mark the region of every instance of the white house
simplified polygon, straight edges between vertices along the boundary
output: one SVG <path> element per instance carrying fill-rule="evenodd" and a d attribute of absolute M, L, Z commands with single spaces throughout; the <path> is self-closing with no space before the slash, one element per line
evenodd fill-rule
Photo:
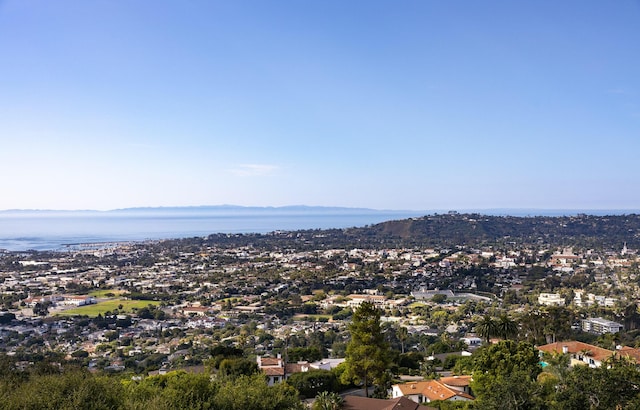
<path fill-rule="evenodd" d="M 91 296 L 76 296 L 73 295 L 69 296 L 64 296 L 62 300 L 57 303 L 68 306 L 81 306 L 93 304 L 97 303 L 96 298 Z"/>
<path fill-rule="evenodd" d="M 607 349 L 581 342 L 575 341 L 567 341 L 563 342 L 557 342 L 537 347 L 542 355 L 543 352 L 561 354 L 568 354 L 570 357 L 570 365 L 573 366 L 577 364 L 582 365 L 586 364 L 593 368 L 601 366 L 603 361 L 614 356 L 615 352 Z"/>
<path fill-rule="evenodd" d="M 467 401 L 474 400 L 474 397 L 470 395 L 470 390 L 469 385 L 471 380 L 471 376 L 454 376 L 450 377 L 444 377 L 438 380 L 432 380 L 397 384 L 392 386 L 392 398 L 404 396 L 417 403 L 427 403 L 438 400 L 449 401 Z"/>
<path fill-rule="evenodd" d="M 482 345 L 482 339 L 478 337 L 464 337 L 460 339 L 460 340 L 470 347 L 478 347 Z"/>
<path fill-rule="evenodd" d="M 549 306 L 564 306 L 566 301 L 562 298 L 560 294 L 556 293 L 541 293 L 538 298 L 538 303 L 542 305 Z"/>

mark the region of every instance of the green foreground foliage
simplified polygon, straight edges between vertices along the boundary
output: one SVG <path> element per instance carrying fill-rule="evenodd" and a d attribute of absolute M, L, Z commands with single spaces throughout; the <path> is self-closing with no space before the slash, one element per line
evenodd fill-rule
<path fill-rule="evenodd" d="M 218 362 L 218 373 L 192 374 L 180 371 L 134 380 L 117 375 L 95 374 L 73 367 L 61 368 L 55 364 L 41 363 L 27 371 L 17 370 L 14 363 L 6 357 L 0 356 L 0 408 L 9 410 L 28 409 L 101 409 L 126 410 L 159 409 L 198 410 L 213 409 L 232 410 L 303 409 L 300 395 L 318 398 L 314 408 L 325 409 L 340 409 L 340 396 L 331 391 L 339 388 L 340 374 L 329 371 L 312 371 L 292 375 L 288 381 L 269 387 L 264 376 L 245 364 L 246 359 L 230 356 L 212 364 L 213 369 Z M 506 340 L 480 349 L 474 356 L 457 360 L 454 371 L 473 375 L 471 387 L 477 400 L 468 402 L 433 402 L 428 405 L 444 410 L 454 409 L 477 410 L 573 410 L 640 409 L 640 368 L 628 359 L 611 357 L 599 369 L 582 366 L 569 367 L 569 356 L 558 354 L 541 357 L 547 364 L 543 369 L 540 364 L 541 359 L 533 344 Z M 383 384 L 383 377 L 366 376 L 378 380 L 375 384 Z M 223 353 L 234 354 L 235 350 L 228 350 Z"/>
<path fill-rule="evenodd" d="M 259 374 L 234 378 L 213 378 L 207 374 L 190 374 L 183 372 L 172 372 L 165 375 L 151 376 L 139 381 L 126 380 L 114 376 L 94 375 L 83 370 L 70 370 L 62 373 L 46 374 L 29 374 L 13 371 L 3 372 L 0 378 L 0 407 L 7 410 L 28 409 L 32 410 L 47 409 L 97 409 L 107 409 L 140 410 L 144 409 L 189 410 L 221 409 L 236 410 L 253 409 L 257 410 L 288 409 L 300 409 L 302 405 L 296 389 L 285 383 L 269 387 L 263 375 Z"/>
<path fill-rule="evenodd" d="M 611 359 L 598 368 L 591 368 L 585 365 L 569 366 L 569 356 L 560 354 L 546 355 L 542 358 L 547 364 L 544 370 L 540 364 L 541 358 L 532 344 L 525 342 L 516 342 L 507 340 L 481 348 L 473 356 L 456 362 L 456 373 L 474 374 L 471 387 L 476 400 L 471 402 L 442 402 L 429 404 L 443 410 L 455 409 L 476 410 L 574 410 L 640 409 L 640 369 L 636 364 L 624 359 Z"/>

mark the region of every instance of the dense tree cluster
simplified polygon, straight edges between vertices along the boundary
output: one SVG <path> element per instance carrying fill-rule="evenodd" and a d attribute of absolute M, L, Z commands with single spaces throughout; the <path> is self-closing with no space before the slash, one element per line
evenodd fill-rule
<path fill-rule="evenodd" d="M 286 383 L 268 386 L 262 374 L 228 376 L 219 378 L 206 374 L 191 374 L 183 372 L 172 372 L 165 375 L 151 376 L 138 381 L 123 379 L 115 376 L 95 375 L 83 370 L 72 369 L 61 372 L 55 370 L 32 373 L 21 372 L 13 369 L 5 362 L 0 370 L 0 407 L 4 409 L 28 409 L 32 410 L 45 409 L 114 409 L 130 410 L 145 409 L 180 409 L 184 410 L 215 409 L 243 410 L 250 409 L 263 410 L 303 408 L 296 389 Z"/>
<path fill-rule="evenodd" d="M 473 356 L 457 361 L 455 372 L 473 375 L 471 387 L 476 400 L 472 402 L 458 403 L 429 403 L 440 409 L 493 410 L 558 410 L 573 409 L 577 410 L 640 409 L 640 369 L 636 364 L 624 359 L 611 359 L 601 367 L 593 368 L 583 365 L 569 366 L 569 356 L 560 354 L 546 355 L 541 358 L 532 344 L 507 340 L 481 348 Z M 540 363 L 541 359 L 547 365 L 543 368 Z"/>
<path fill-rule="evenodd" d="M 543 242 L 548 244 L 561 246 L 567 243 L 588 247 L 597 246 L 619 247 L 625 241 L 631 247 L 640 248 L 640 235 L 629 233 L 640 232 L 640 214 L 598 216 L 594 215 L 556 216 L 496 216 L 476 214 L 461 214 L 453 213 L 426 215 L 420 218 L 389 221 L 364 227 L 342 229 L 306 230 L 291 232 L 280 231 L 266 234 L 213 234 L 205 238 L 193 238 L 164 241 L 159 247 L 179 246 L 184 249 L 185 244 L 192 244 L 194 248 L 205 245 L 223 247 L 258 246 L 267 250 L 284 249 L 294 247 L 300 251 L 337 248 L 387 247 L 392 248 L 423 246 L 455 247 L 460 245 L 477 246 L 488 243 L 497 244 L 513 241 L 532 244 Z"/>

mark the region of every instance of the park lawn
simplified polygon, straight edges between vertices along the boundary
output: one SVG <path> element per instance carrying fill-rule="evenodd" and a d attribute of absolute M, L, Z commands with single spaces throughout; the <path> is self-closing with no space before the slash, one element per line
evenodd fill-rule
<path fill-rule="evenodd" d="M 426 303 L 417 301 L 408 305 L 408 308 L 413 308 L 423 306 L 429 306 Z"/>
<path fill-rule="evenodd" d="M 89 293 L 89 297 L 90 296 L 97 298 L 104 298 L 109 296 L 105 296 L 111 293 L 116 295 L 117 296 L 121 295 L 122 294 L 126 292 L 122 290 L 112 289 L 103 289 L 101 290 L 96 290 Z"/>
<path fill-rule="evenodd" d="M 117 309 L 118 309 L 120 313 L 131 313 L 134 308 L 139 309 L 146 307 L 150 304 L 158 306 L 161 302 L 146 300 L 136 300 L 116 299 L 114 300 L 110 300 L 86 306 L 82 306 L 57 313 L 57 315 L 64 316 L 68 316 L 85 315 L 91 317 L 95 317 L 108 311 L 112 312 Z M 124 306 L 121 310 L 117 308 L 120 305 Z"/>

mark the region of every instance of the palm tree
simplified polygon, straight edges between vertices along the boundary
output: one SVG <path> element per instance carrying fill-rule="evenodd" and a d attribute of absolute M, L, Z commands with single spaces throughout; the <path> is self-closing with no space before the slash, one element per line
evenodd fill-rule
<path fill-rule="evenodd" d="M 408 338 L 408 332 L 407 328 L 403 326 L 399 326 L 397 330 L 396 335 L 401 345 L 401 353 L 404 354 L 405 352 L 405 343 Z"/>
<path fill-rule="evenodd" d="M 570 364 L 570 355 L 556 352 L 548 353 L 550 352 L 544 352 L 542 358 L 542 360 L 548 365 L 542 370 L 555 376 L 558 380 L 563 381 L 568 373 Z"/>
<path fill-rule="evenodd" d="M 582 361 L 583 361 L 583 358 L 591 357 L 592 356 L 592 352 L 587 348 L 583 348 L 585 349 L 581 349 L 578 353 L 578 359 Z"/>
<path fill-rule="evenodd" d="M 341 396 L 334 392 L 330 392 L 324 391 L 316 395 L 315 400 L 312 406 L 313 410 L 337 410 L 341 409 L 344 401 Z"/>
<path fill-rule="evenodd" d="M 500 316 L 500 317 L 496 325 L 497 334 L 504 339 L 509 339 L 516 336 L 518 332 L 518 327 L 516 323 L 512 320 L 505 314 Z"/>
<path fill-rule="evenodd" d="M 489 345 L 491 336 L 496 335 L 497 331 L 497 324 L 494 318 L 486 314 L 480 321 L 480 322 L 476 324 L 475 329 L 478 336 L 486 340 L 486 343 Z"/>

